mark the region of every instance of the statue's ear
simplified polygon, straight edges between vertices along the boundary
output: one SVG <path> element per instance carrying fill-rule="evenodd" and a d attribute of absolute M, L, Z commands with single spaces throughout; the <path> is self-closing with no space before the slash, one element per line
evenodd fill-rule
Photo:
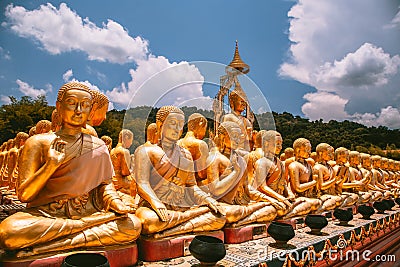
<path fill-rule="evenodd" d="M 92 106 L 91 110 L 89 114 L 88 121 L 92 121 L 93 118 L 95 114 L 96 109 L 97 111 L 98 104 L 96 103 L 95 102 Z"/>

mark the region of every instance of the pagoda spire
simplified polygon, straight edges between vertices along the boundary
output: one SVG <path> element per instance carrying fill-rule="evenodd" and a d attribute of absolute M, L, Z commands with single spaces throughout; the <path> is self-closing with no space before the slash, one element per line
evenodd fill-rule
<path fill-rule="evenodd" d="M 250 66 L 243 62 L 243 61 L 240 56 L 238 46 L 238 42 L 236 39 L 236 44 L 235 49 L 234 56 L 232 60 L 229 64 L 227 70 L 227 71 L 231 71 L 234 69 L 241 73 L 238 74 L 245 74 L 249 72 L 250 70 Z"/>

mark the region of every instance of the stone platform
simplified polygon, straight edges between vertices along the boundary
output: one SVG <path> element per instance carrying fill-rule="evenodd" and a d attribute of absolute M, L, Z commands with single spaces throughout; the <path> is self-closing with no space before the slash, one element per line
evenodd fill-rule
<path fill-rule="evenodd" d="M 394 262 L 386 262 L 387 265 L 382 265 L 382 262 L 371 264 L 377 255 L 386 255 L 387 259 L 391 261 L 390 254 L 396 246 L 400 250 L 400 209 L 397 205 L 392 211 L 386 211 L 385 214 L 377 214 L 372 215 L 370 220 L 364 220 L 360 214 L 354 215 L 354 219 L 349 222 L 349 226 L 339 226 L 339 221 L 333 218 L 328 220 L 329 224 L 322 231 L 322 235 L 314 235 L 310 233 L 310 229 L 302 223 L 296 225 L 296 236 L 283 247 L 276 244 L 273 238 L 269 236 L 237 244 L 226 244 L 227 253 L 224 259 L 218 262 L 217 267 L 224 266 L 229 267 L 240 266 L 280 267 L 285 264 L 288 266 L 308 266 L 304 264 L 308 254 L 316 253 L 316 257 L 309 258 L 311 265 L 324 266 L 394 266 Z M 153 262 L 139 261 L 137 266 L 152 266 L 156 267 L 167 266 L 188 267 L 195 266 L 199 266 L 199 262 L 193 257 L 189 255 L 184 257 L 161 261 Z M 363 252 L 367 250 L 372 252 L 369 256 L 372 262 L 368 262 L 361 260 L 363 259 L 346 261 L 343 258 L 349 250 L 351 255 L 352 250 L 358 250 L 361 258 Z M 330 250 L 333 254 L 331 259 L 326 255 Z"/>
<path fill-rule="evenodd" d="M 98 253 L 103 255 L 107 258 L 109 263 L 111 267 L 126 267 L 133 266 L 137 263 L 138 259 L 138 250 L 136 244 L 129 244 L 131 245 L 120 246 L 116 246 L 104 248 L 100 248 L 96 250 L 84 250 L 62 253 L 45 257 L 42 256 L 38 257 L 33 257 L 21 259 L 17 259 L 10 256 L 4 254 L 0 256 L 0 266 L 7 267 L 60 267 L 64 260 L 64 258 L 71 254 L 78 253 Z"/>

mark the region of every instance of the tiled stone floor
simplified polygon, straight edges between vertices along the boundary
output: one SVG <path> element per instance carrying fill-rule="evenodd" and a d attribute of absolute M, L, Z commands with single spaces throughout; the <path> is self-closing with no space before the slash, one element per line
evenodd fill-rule
<path fill-rule="evenodd" d="M 323 234 L 319 236 L 310 234 L 310 228 L 302 224 L 297 226 L 296 235 L 293 239 L 289 241 L 287 246 L 283 248 L 277 248 L 275 241 L 272 237 L 267 237 L 238 244 L 233 244 L 225 245 L 226 247 L 227 253 L 224 259 L 218 262 L 217 266 L 225 266 L 229 267 L 234 266 L 256 266 L 260 263 L 273 259 L 278 260 L 283 259 L 284 261 L 286 253 L 305 250 L 309 245 L 323 244 L 326 239 L 334 237 L 365 225 L 369 225 L 374 220 L 364 220 L 360 214 L 355 214 L 353 220 L 349 222 L 349 226 L 339 226 L 337 220 L 329 219 L 329 224 L 322 231 Z M 156 267 L 161 266 L 170 266 L 183 267 L 198 266 L 199 262 L 193 257 L 190 255 L 188 256 L 164 261 L 156 262 L 138 262 L 138 266 L 152 266 Z M 394 208 L 394 211 L 386 211 L 386 214 L 374 214 L 370 218 L 375 220 L 387 217 L 392 214 L 400 212 L 400 208 Z"/>

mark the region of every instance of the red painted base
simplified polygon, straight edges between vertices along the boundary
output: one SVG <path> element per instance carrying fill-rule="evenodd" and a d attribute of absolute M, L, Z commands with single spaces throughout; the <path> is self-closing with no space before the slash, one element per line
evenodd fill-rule
<path fill-rule="evenodd" d="M 102 249 L 87 251 L 83 252 L 92 253 L 98 253 L 106 256 L 111 267 L 126 267 L 135 265 L 137 263 L 138 255 L 138 250 L 136 244 L 132 244 L 124 246 L 116 247 L 111 247 Z M 72 254 L 83 251 L 73 251 L 75 252 L 70 252 L 61 254 L 57 254 L 49 257 L 41 258 L 11 259 L 2 259 L 2 265 L 0 266 L 7 267 L 59 267 L 63 262 L 65 257 Z"/>
<path fill-rule="evenodd" d="M 190 243 L 195 236 L 194 234 L 190 235 L 185 235 L 181 236 L 158 239 L 148 238 L 141 236 L 137 241 L 139 249 L 139 259 L 150 262 L 154 261 L 158 261 L 180 257 L 185 256 L 190 254 L 188 248 Z M 224 233 L 221 231 L 215 231 L 211 232 L 200 233 L 198 234 L 213 236 L 224 240 Z"/>
<path fill-rule="evenodd" d="M 225 243 L 228 244 L 236 244 L 264 237 L 267 237 L 268 235 L 266 231 L 269 224 L 251 224 L 246 226 L 238 227 L 232 227 L 234 228 L 227 227 L 223 229 L 225 238 Z"/>

